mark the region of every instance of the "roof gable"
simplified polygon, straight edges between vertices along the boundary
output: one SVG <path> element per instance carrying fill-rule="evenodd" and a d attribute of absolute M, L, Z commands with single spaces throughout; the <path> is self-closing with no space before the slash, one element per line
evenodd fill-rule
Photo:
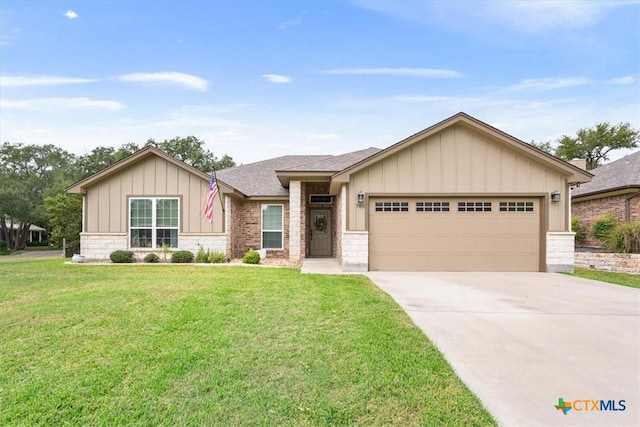
<path fill-rule="evenodd" d="M 460 126 L 489 139 L 493 142 L 506 147 L 519 154 L 532 159 L 566 176 L 569 183 L 577 183 L 588 182 L 592 175 L 581 169 L 542 151 L 524 142 L 465 113 L 460 112 L 395 144 L 335 174 L 332 178 L 332 182 L 337 183 L 348 182 L 350 175 L 374 164 L 409 147 L 414 144 L 453 126 Z"/>
<path fill-rule="evenodd" d="M 640 150 L 620 159 L 601 166 L 590 171 L 594 176 L 591 182 L 586 183 L 572 190 L 572 197 L 580 197 L 598 193 L 602 193 L 630 188 L 640 188 Z"/>
<path fill-rule="evenodd" d="M 67 190 L 69 193 L 80 194 L 86 193 L 87 188 L 112 176 L 119 173 L 128 167 L 151 156 L 156 156 L 161 158 L 168 162 L 173 164 L 182 169 L 205 180 L 209 180 L 209 175 L 187 164 L 152 146 L 147 146 L 105 168 L 98 172 L 70 186 Z M 220 190 L 224 192 L 231 192 L 234 190 L 222 182 L 219 182 Z"/>

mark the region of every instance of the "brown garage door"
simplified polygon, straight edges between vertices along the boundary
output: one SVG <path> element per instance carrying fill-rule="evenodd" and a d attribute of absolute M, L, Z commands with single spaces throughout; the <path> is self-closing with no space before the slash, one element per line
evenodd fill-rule
<path fill-rule="evenodd" d="M 371 270 L 410 271 L 540 271 L 540 199 L 504 198 L 429 198 L 393 199 L 371 198 L 369 209 L 369 261 Z"/>

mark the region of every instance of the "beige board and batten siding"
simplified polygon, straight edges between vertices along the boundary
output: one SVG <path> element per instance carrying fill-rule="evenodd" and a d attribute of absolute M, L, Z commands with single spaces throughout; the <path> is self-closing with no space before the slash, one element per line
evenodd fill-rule
<path fill-rule="evenodd" d="M 203 202 L 208 190 L 208 181 L 158 156 L 148 156 L 105 179 L 88 187 L 86 195 L 86 222 L 84 231 L 90 233 L 128 233 L 129 199 L 133 197 L 176 197 L 180 199 L 180 233 L 223 233 L 223 217 L 221 203 L 217 198 L 214 205 L 213 224 L 209 223 L 203 215 Z"/>
<path fill-rule="evenodd" d="M 361 191 L 367 194 L 388 194 L 399 195 L 453 193 L 469 194 L 496 193 L 531 195 L 548 194 L 558 190 L 563 196 L 562 203 L 549 203 L 540 209 L 547 209 L 547 231 L 566 231 L 568 220 L 566 214 L 568 187 L 567 180 L 563 175 L 541 164 L 533 157 L 528 157 L 511 149 L 509 144 L 483 136 L 465 127 L 457 125 L 449 127 L 388 156 L 373 164 L 350 175 L 349 182 L 348 229 L 354 231 L 367 231 L 367 209 L 361 209 L 357 204 L 357 193 Z"/>

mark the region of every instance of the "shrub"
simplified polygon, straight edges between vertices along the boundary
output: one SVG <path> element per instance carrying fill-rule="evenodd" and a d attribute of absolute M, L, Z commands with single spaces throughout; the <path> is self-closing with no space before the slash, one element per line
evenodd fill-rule
<path fill-rule="evenodd" d="M 209 262 L 212 263 L 226 263 L 227 261 L 226 253 L 218 251 L 214 251 L 209 254 Z"/>
<path fill-rule="evenodd" d="M 209 263 L 210 261 L 210 254 L 209 249 L 205 252 L 202 246 L 199 245 L 199 248 L 196 254 L 195 259 L 196 263 Z"/>
<path fill-rule="evenodd" d="M 146 255 L 143 260 L 146 263 L 158 263 L 159 261 L 159 257 L 157 254 L 153 253 L 150 253 Z"/>
<path fill-rule="evenodd" d="M 42 242 L 27 242 L 26 246 L 29 247 L 45 247 L 49 246 L 49 242 L 45 241 L 40 241 Z"/>
<path fill-rule="evenodd" d="M 640 221 L 636 221 L 617 225 L 607 238 L 607 244 L 608 248 L 616 252 L 629 253 L 640 253 Z"/>
<path fill-rule="evenodd" d="M 182 251 L 177 251 L 172 254 L 171 259 L 171 263 L 190 263 L 194 260 L 194 256 L 192 252 L 184 250 L 180 250 Z"/>
<path fill-rule="evenodd" d="M 571 228 L 572 230 L 575 234 L 575 240 L 576 244 L 582 244 L 584 241 L 586 237 L 586 233 L 584 227 L 580 218 L 578 217 L 573 217 L 571 220 Z"/>
<path fill-rule="evenodd" d="M 260 262 L 260 254 L 251 248 L 250 250 L 245 253 L 242 259 L 243 263 L 252 264 L 259 264 Z"/>
<path fill-rule="evenodd" d="M 131 251 L 119 250 L 115 250 L 117 251 L 112 252 L 109 257 L 113 263 L 131 263 L 135 262 L 135 256 L 133 252 Z"/>
<path fill-rule="evenodd" d="M 6 241 L 2 240 L 0 240 L 0 250 L 5 250 L 7 249 L 7 245 Z"/>
<path fill-rule="evenodd" d="M 606 245 L 609 237 L 612 232 L 615 228 L 617 223 L 614 216 L 610 213 L 603 216 L 593 223 L 591 230 L 591 235 Z"/>

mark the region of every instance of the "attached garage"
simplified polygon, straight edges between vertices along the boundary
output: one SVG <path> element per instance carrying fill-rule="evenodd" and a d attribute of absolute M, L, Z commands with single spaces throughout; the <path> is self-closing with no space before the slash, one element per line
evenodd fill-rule
<path fill-rule="evenodd" d="M 589 181 L 591 176 L 588 172 L 536 149 L 530 145 L 468 115 L 460 113 L 409 137 L 333 175 L 331 181 L 331 194 L 338 194 L 344 216 L 335 221 L 341 225 L 341 261 L 345 269 L 356 270 L 429 271 L 573 271 L 574 249 L 574 235 L 571 231 L 570 209 L 571 187 Z"/>
<path fill-rule="evenodd" d="M 371 270 L 402 271 L 543 271 L 541 248 L 541 197 L 426 197 L 370 198 L 368 211 L 369 229 L 369 266 Z"/>

